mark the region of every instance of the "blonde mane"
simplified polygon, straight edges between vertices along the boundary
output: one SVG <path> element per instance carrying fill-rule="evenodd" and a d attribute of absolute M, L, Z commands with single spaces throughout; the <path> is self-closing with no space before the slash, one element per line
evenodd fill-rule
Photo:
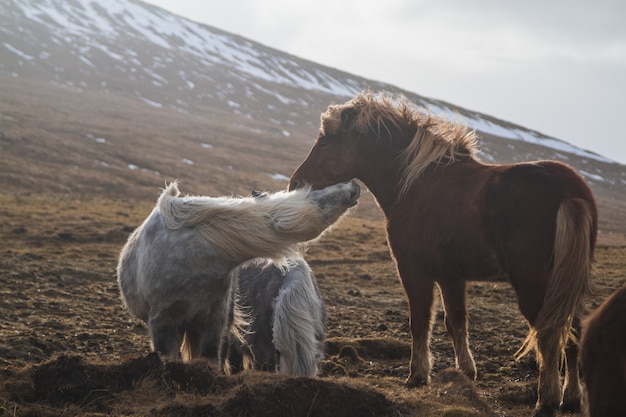
<path fill-rule="evenodd" d="M 396 100 L 390 96 L 381 94 L 375 95 L 369 91 L 360 94 L 344 104 L 329 106 L 326 112 L 322 114 L 320 131 L 324 134 L 336 134 L 342 129 L 347 129 L 358 136 L 375 134 L 378 138 L 391 138 L 391 129 L 396 128 L 410 128 L 415 130 L 415 134 L 399 158 L 403 168 L 403 176 L 400 193 L 404 194 L 412 184 L 431 164 L 446 165 L 461 159 L 474 159 L 477 148 L 477 137 L 474 131 L 470 131 L 468 127 L 458 122 L 451 121 L 444 117 L 433 115 L 423 109 L 418 109 L 404 97 Z M 354 118 L 341 116 L 354 114 Z"/>
<path fill-rule="evenodd" d="M 168 184 L 158 201 L 157 208 L 166 226 L 171 229 L 179 229 L 185 227 L 193 228 L 223 256 L 230 260 L 251 259 L 257 257 L 273 258 L 277 263 L 283 263 L 286 257 L 296 255 L 301 248 L 299 242 L 311 240 L 312 227 L 328 228 L 329 224 L 319 225 L 321 217 L 315 204 L 311 204 L 310 189 L 303 189 L 289 192 L 283 191 L 269 194 L 260 198 L 248 197 L 232 198 L 220 197 L 190 196 L 180 197 L 176 181 Z M 277 246 L 290 245 L 283 250 L 277 253 Z"/>

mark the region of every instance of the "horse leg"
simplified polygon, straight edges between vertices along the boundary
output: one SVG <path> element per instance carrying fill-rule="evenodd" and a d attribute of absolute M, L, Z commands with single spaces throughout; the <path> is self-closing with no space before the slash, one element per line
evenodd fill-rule
<path fill-rule="evenodd" d="M 559 407 L 561 400 L 561 386 L 559 368 L 558 368 L 561 351 L 560 344 L 561 332 L 556 329 L 547 329 L 538 331 L 537 338 L 537 356 L 539 368 L 538 387 L 538 398 L 535 410 L 534 417 L 549 417 L 554 416 L 556 411 Z"/>
<path fill-rule="evenodd" d="M 229 374 L 235 374 L 241 372 L 245 369 L 244 366 L 244 356 L 243 351 L 244 347 L 240 341 L 229 337 L 228 346 L 223 348 L 223 354 L 225 358 L 226 365 L 226 369 L 230 371 L 225 373 Z"/>
<path fill-rule="evenodd" d="M 531 328 L 527 337 L 517 354 L 518 359 L 535 349 L 539 374 L 538 379 L 537 400 L 533 417 L 549 417 L 554 416 L 559 407 L 561 400 L 561 385 L 559 368 L 561 349 L 562 351 L 561 341 L 562 333 L 560 328 L 548 327 L 541 329 L 535 327 L 538 317 L 544 305 L 546 287 L 550 274 L 543 268 L 537 267 L 526 259 L 510 259 L 509 262 L 517 267 L 509 270 L 510 280 L 517 294 L 520 311 L 527 320 Z"/>
<path fill-rule="evenodd" d="M 183 340 L 181 348 L 181 354 L 183 361 L 190 361 L 200 356 L 200 340 L 201 338 L 198 327 L 193 323 L 186 325 L 184 333 Z"/>
<path fill-rule="evenodd" d="M 563 400 L 561 406 L 561 411 L 574 412 L 579 412 L 581 408 L 582 394 L 582 388 L 580 383 L 578 362 L 579 350 L 579 343 L 581 332 L 581 321 L 578 313 L 574 318 L 572 325 L 574 329 L 574 333 L 579 340 L 569 340 L 565 351 L 567 368 L 563 390 Z"/>
<path fill-rule="evenodd" d="M 200 336 L 198 341 L 200 354 L 204 357 L 210 359 L 217 360 L 218 369 L 225 371 L 226 356 L 228 352 L 224 352 L 224 348 L 227 344 L 229 336 L 230 329 L 228 325 L 229 301 L 226 299 L 216 301 L 211 307 L 210 311 L 207 316 L 197 322 L 197 328 L 200 329 Z"/>
<path fill-rule="evenodd" d="M 429 347 L 430 339 L 432 328 L 432 310 L 434 283 L 432 281 L 415 279 L 410 280 L 402 279 L 409 301 L 410 315 L 409 319 L 412 338 L 411 358 L 409 368 L 409 375 L 405 385 L 407 387 L 414 387 L 426 385 L 430 382 L 430 373 L 432 366 L 432 359 Z"/>
<path fill-rule="evenodd" d="M 465 301 L 466 287 L 465 281 L 439 283 L 445 314 L 445 326 L 452 339 L 455 353 L 456 368 L 462 370 L 466 375 L 472 379 L 476 379 L 477 374 L 476 365 L 469 347 L 467 310 Z"/>
<path fill-rule="evenodd" d="M 148 320 L 148 325 L 150 336 L 152 350 L 163 354 L 167 359 L 172 360 L 180 359 L 180 347 L 182 342 L 183 336 L 178 326 L 170 316 L 166 313 L 160 313 Z"/>
<path fill-rule="evenodd" d="M 230 335 L 225 331 L 220 331 L 221 325 L 217 322 L 205 320 L 198 320 L 193 325 L 193 330 L 187 330 L 186 334 L 189 344 L 190 359 L 195 358 L 200 356 L 207 359 L 217 361 L 217 365 L 219 370 L 227 374 L 231 374 L 230 362 L 231 358 L 235 363 L 235 367 L 238 366 L 237 359 L 234 348 L 230 346 Z"/>

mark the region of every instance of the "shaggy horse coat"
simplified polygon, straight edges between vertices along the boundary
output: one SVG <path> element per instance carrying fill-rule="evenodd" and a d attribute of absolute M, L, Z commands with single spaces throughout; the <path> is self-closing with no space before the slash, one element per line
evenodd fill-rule
<path fill-rule="evenodd" d="M 621 288 L 615 291 L 593 314 L 588 320 L 584 329 L 581 345 L 581 363 L 583 378 L 588 394 L 588 404 L 590 417 L 626 417 L 626 283 Z"/>
<path fill-rule="evenodd" d="M 337 184 L 318 191 L 308 189 L 296 192 L 281 192 L 254 197 L 232 198 L 180 197 L 176 182 L 167 186 L 150 215 L 130 236 L 120 255 L 117 274 L 123 302 L 132 314 L 147 323 L 153 349 L 174 360 L 181 356 L 187 360 L 200 356 L 217 359 L 219 366 L 223 366 L 222 350 L 229 323 L 237 323 L 237 314 L 231 308 L 233 286 L 230 273 L 238 265 L 259 256 L 276 259 L 280 264 L 285 264 L 285 257 L 298 256 L 297 243 L 315 239 L 340 218 L 348 209 L 356 204 L 361 189 L 354 181 L 343 184 Z"/>
<path fill-rule="evenodd" d="M 447 329 L 452 338 L 457 366 L 472 378 L 476 378 L 476 366 L 469 347 L 465 295 L 467 281 L 508 279 L 516 290 L 520 309 L 530 327 L 522 354 L 536 348 L 539 370 L 537 416 L 553 415 L 561 402 L 564 409 L 579 409 L 581 397 L 577 360 L 578 348 L 575 340 L 580 331 L 580 316 L 584 310 L 583 297 L 588 291 L 597 229 L 597 210 L 591 190 L 581 177 L 569 167 L 556 161 L 543 161 L 506 165 L 485 165 L 475 158 L 477 137 L 464 126 L 418 111 L 408 101 L 364 93 L 341 105 L 331 105 L 322 116 L 319 135 L 308 156 L 292 175 L 289 188 L 295 189 L 309 184 L 315 188 L 354 178 L 361 179 L 375 197 L 385 216 L 388 242 L 409 302 L 412 349 L 407 386 L 416 386 L 429 383 L 432 361 L 429 346 L 432 322 L 433 291 L 436 283 L 441 291 Z M 567 375 L 562 393 L 559 371 L 560 354 L 566 350 Z"/>
<path fill-rule="evenodd" d="M 305 260 L 300 257 L 290 259 L 288 268 L 282 268 L 269 260 L 256 260 L 235 269 L 232 275 L 238 286 L 237 302 L 249 321 L 249 325 L 243 329 L 245 343 L 233 338 L 230 346 L 229 361 L 234 371 L 250 368 L 261 370 L 271 370 L 290 375 L 314 377 L 318 373 L 319 365 L 324 355 L 323 349 L 326 327 L 326 310 L 317 287 L 315 278 Z"/>

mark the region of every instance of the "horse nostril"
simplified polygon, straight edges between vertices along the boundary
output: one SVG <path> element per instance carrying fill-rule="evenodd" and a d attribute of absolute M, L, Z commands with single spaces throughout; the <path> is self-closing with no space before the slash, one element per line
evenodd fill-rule
<path fill-rule="evenodd" d="M 352 194 L 351 198 L 352 204 L 351 206 L 353 206 L 357 204 L 358 202 L 358 193 L 353 193 L 355 194 Z"/>
<path fill-rule="evenodd" d="M 354 199 L 358 199 L 360 196 L 361 189 L 359 185 L 355 182 L 352 182 L 353 188 L 350 193 L 351 198 Z"/>
<path fill-rule="evenodd" d="M 299 186 L 299 181 L 295 180 L 296 181 L 292 181 L 289 185 L 289 190 L 291 191 L 297 189 Z"/>

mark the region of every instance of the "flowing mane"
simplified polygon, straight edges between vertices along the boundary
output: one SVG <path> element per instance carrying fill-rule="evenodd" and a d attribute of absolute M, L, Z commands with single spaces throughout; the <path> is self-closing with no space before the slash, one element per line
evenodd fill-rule
<path fill-rule="evenodd" d="M 405 193 L 412 184 L 425 170 L 431 164 L 449 164 L 462 159 L 474 159 L 477 148 L 477 135 L 459 122 L 451 121 L 444 117 L 433 115 L 424 109 L 417 108 L 404 98 L 394 99 L 390 96 L 381 94 L 375 95 L 370 92 L 363 92 L 344 104 L 329 106 L 326 112 L 322 114 L 320 132 L 324 134 L 335 134 L 344 129 L 352 130 L 365 136 L 373 134 L 380 138 L 391 138 L 391 128 L 402 128 L 416 131 L 401 156 L 400 161 L 404 169 L 401 194 Z M 348 114 L 353 114 L 354 118 L 344 117 Z"/>
<path fill-rule="evenodd" d="M 284 191 L 268 194 L 260 198 L 249 197 L 231 198 L 220 197 L 190 196 L 180 197 L 177 182 L 171 182 L 165 189 L 158 201 L 157 207 L 165 224 L 171 229 L 179 229 L 185 227 L 192 227 L 207 241 L 224 256 L 230 259 L 237 259 L 242 256 L 252 258 L 259 256 L 272 257 L 270 253 L 264 253 L 269 247 L 273 247 L 280 240 L 288 240 L 286 232 L 290 235 L 304 232 L 307 225 L 318 221 L 319 211 L 316 206 L 311 204 L 311 188 L 303 189 L 288 193 Z M 287 246 L 281 254 L 290 256 L 297 247 Z"/>

